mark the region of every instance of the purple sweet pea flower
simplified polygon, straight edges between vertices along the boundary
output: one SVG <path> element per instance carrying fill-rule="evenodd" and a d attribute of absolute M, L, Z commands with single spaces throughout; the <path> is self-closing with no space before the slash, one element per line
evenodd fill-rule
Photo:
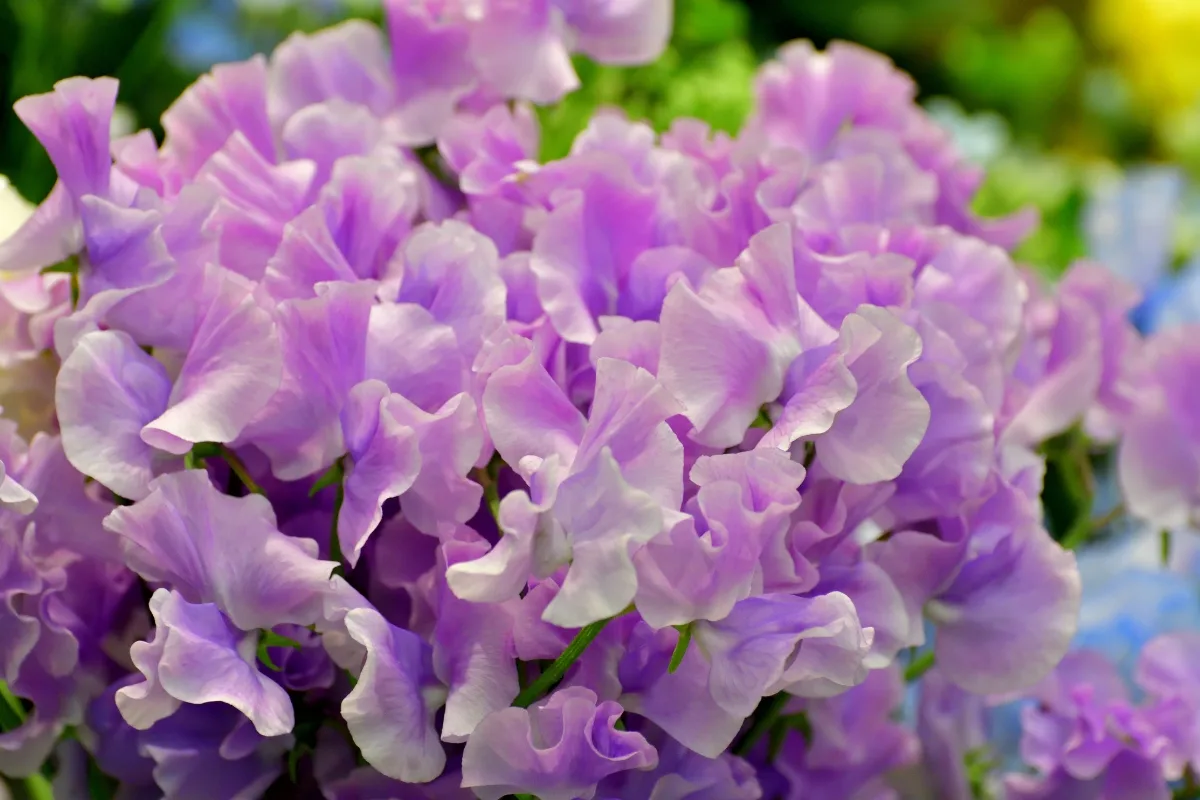
<path fill-rule="evenodd" d="M 885 57 L 850 43 L 835 42 L 824 52 L 818 52 L 809 41 L 793 42 L 780 50 L 777 60 L 766 63 L 756 79 L 757 110 L 746 126 L 775 143 L 790 145 L 821 160 L 837 152 L 843 139 L 878 133 L 900 145 L 902 153 L 937 182 L 932 222 L 946 225 L 1006 248 L 1014 247 L 1036 223 L 1036 213 L 1027 210 L 999 220 L 980 220 L 970 210 L 970 200 L 982 181 L 982 172 L 958 155 L 949 134 L 930 120 L 914 101 L 916 88 L 910 77 L 899 71 Z"/>
<path fill-rule="evenodd" d="M 166 467 L 167 455 L 157 453 L 141 439 L 141 431 L 166 410 L 171 383 L 164 367 L 123 332 L 103 330 L 83 337 L 60 369 L 56 397 L 60 422 L 64 435 L 64 448 L 73 465 L 119 495 L 136 500 L 146 496 L 157 468 Z"/>
<path fill-rule="evenodd" d="M 711 666 L 699 647 L 689 646 L 675 673 L 666 670 L 680 635 L 673 627 L 656 631 L 641 622 L 632 631 L 617 667 L 617 674 L 623 693 L 619 699 L 623 707 L 652 721 L 685 747 L 708 758 L 718 758 L 732 743 L 744 721 L 744 716 L 729 711 L 717 702 L 709 688 Z"/>
<path fill-rule="evenodd" d="M 1167 777 L 1174 777 L 1188 767 L 1194 771 L 1200 767 L 1200 719 L 1196 712 L 1200 707 L 1200 676 L 1196 672 L 1196 656 L 1200 648 L 1200 638 L 1193 630 L 1158 635 L 1142 649 L 1135 671 L 1135 681 L 1144 691 L 1148 699 L 1146 714 L 1159 731 L 1170 740 L 1170 744 L 1159 760 Z"/>
<path fill-rule="evenodd" d="M 268 646 L 267 652 L 273 662 L 280 670 L 269 674 L 288 691 L 305 692 L 315 689 L 329 689 L 336 681 L 336 667 L 324 648 L 321 637 L 308 628 L 292 624 L 275 626 L 274 631 L 300 645 L 298 649 L 291 646 Z"/>
<path fill-rule="evenodd" d="M 294 744 L 291 735 L 263 739 L 242 713 L 223 703 L 181 706 L 177 712 L 146 730 L 133 729 L 120 715 L 114 696 L 136 678 L 132 676 L 112 685 L 90 704 L 86 719 L 87 733 L 94 734 L 93 758 L 105 773 L 121 780 L 120 796 L 140 799 L 165 796 L 187 800 L 226 797 L 248 800 L 259 797 L 284 770 L 283 754 Z"/>
<path fill-rule="evenodd" d="M 981 694 L 1039 688 L 1025 716 L 1028 774 L 1007 779 L 1013 797 L 1153 797 L 1200 763 L 1194 641 L 1183 635 L 1151 642 L 1137 672 L 1144 704 L 1075 656 L 1048 680 L 1075 634 L 1081 586 L 1073 555 L 1050 538 L 1040 496 L 1056 487 L 1040 446 L 1078 423 L 1094 443 L 1114 444 L 1128 509 L 1154 524 L 1185 525 L 1200 503 L 1189 328 L 1143 343 L 1127 320 L 1135 293 L 1089 264 L 1076 265 L 1053 291 L 1016 267 L 1010 254 L 1029 219 L 980 220 L 969 209 L 982 177 L 915 102 L 916 86 L 885 59 L 853 45 L 792 43 L 759 72 L 752 121 L 735 137 L 680 120 L 665 135 L 616 111 L 596 114 L 562 160 L 539 165 L 536 104 L 555 102 L 578 84 L 572 54 L 623 65 L 654 58 L 670 35 L 671 0 L 386 0 L 384 31 L 361 20 L 290 38 L 270 56 L 214 67 L 165 112 L 161 148 L 148 130 L 110 142 L 115 82 L 72 78 L 17 108 L 60 172 L 57 187 L 0 251 L 0 397 L 15 418 L 0 421 L 0 680 L 22 702 L 25 724 L 0 736 L 0 771 L 29 776 L 54 754 L 57 792 L 87 792 L 88 754 L 134 798 L 467 798 L 891 798 L 923 770 L 947 797 L 968 791 L 963 758 L 983 747 Z M 936 655 L 919 700 L 918 737 L 899 723 L 901 650 L 916 646 Z"/>
<path fill-rule="evenodd" d="M 345 452 L 338 415 L 351 388 L 363 380 L 368 322 L 376 286 L 369 283 L 332 282 L 318 285 L 317 297 L 284 301 L 275 308 L 283 354 L 282 380 L 279 389 L 243 434 L 270 458 L 274 474 L 282 480 L 292 480 L 320 472 Z"/>
<path fill-rule="evenodd" d="M 965 757 L 969 752 L 987 752 L 986 700 L 981 696 L 971 694 L 954 685 L 936 667 L 923 676 L 920 683 L 916 728 L 922 746 L 922 758 L 927 771 L 926 778 L 933 788 L 933 796 L 950 800 L 970 800 L 972 793 L 966 772 Z"/>
<path fill-rule="evenodd" d="M 645 620 L 655 628 L 683 624 L 699 619 L 720 621 L 754 590 L 760 571 L 760 561 L 767 543 L 786 535 L 791 517 L 801 502 L 796 487 L 804 480 L 805 469 L 776 449 L 761 449 L 752 451 L 700 457 L 693 466 L 688 479 L 700 489 L 686 508 L 692 513 L 679 515 L 670 529 L 637 552 L 634 559 L 638 572 L 637 608 Z"/>
<path fill-rule="evenodd" d="M 348 562 L 352 567 L 357 563 L 368 536 L 381 522 L 383 502 L 401 496 L 413 485 L 421 466 L 416 432 L 398 421 L 388 412 L 386 400 L 391 394 L 386 385 L 378 381 L 368 381 L 353 388 L 341 414 L 343 433 L 348 449 L 348 462 L 344 485 L 345 498 L 337 520 L 339 542 Z"/>
<path fill-rule="evenodd" d="M 373 608 L 355 608 L 346 613 L 344 623 L 349 636 L 367 651 L 355 687 L 342 703 L 341 711 L 352 736 L 368 762 L 383 774 L 404 782 L 428 782 L 437 777 L 444 769 L 446 756 L 434 728 L 434 715 L 446 698 L 445 690 L 434 678 L 429 647 L 412 632 L 391 625 Z"/>
<path fill-rule="evenodd" d="M 22 725 L 0 736 L 0 770 L 9 775 L 27 775 L 37 770 L 66 726 L 80 723 L 85 704 L 112 678 L 114 666 L 103 645 L 112 630 L 122 625 L 128 613 L 127 598 L 134 576 L 118 564 L 89 559 L 58 546 L 56 528 L 67 515 L 50 516 L 44 506 L 28 517 L 16 517 L 9 511 L 0 516 L 0 676 L 14 696 L 31 700 L 34 708 Z"/>
<path fill-rule="evenodd" d="M 597 796 L 606 800 L 707 800 L 759 800 L 763 795 L 754 767 L 739 757 L 727 754 L 711 759 L 698 754 L 662 735 L 663 743 L 658 746 L 659 758 L 657 767 L 651 771 L 631 770 L 615 774 L 603 780 L 599 785 Z"/>
<path fill-rule="evenodd" d="M 950 584 L 926 608 L 927 615 L 939 626 L 935 646 L 938 663 L 950 679 L 967 690 L 983 693 L 996 693 L 1026 688 L 1043 678 L 1065 654 L 1077 627 L 1081 590 L 1080 579 L 1074 556 L 1052 540 L 1033 515 L 1038 512 L 1017 489 L 1004 487 L 993 496 L 970 523 L 979 551 L 964 563 Z"/>
<path fill-rule="evenodd" d="M 1200 502 L 1200 417 L 1196 415 L 1195 390 L 1191 384 L 1197 374 L 1200 352 L 1193 337 L 1195 329 L 1189 326 L 1163 331 L 1150 339 L 1143 350 L 1134 409 L 1125 423 L 1124 436 L 1119 448 L 1118 469 L 1123 494 L 1131 513 L 1157 526 L 1175 527 L 1185 525 L 1193 519 Z"/>
<path fill-rule="evenodd" d="M 521 180 L 525 170 L 536 169 L 539 134 L 537 120 L 531 107 L 526 104 L 518 104 L 512 110 L 506 105 L 497 105 L 481 115 L 459 114 L 449 122 L 438 140 L 438 148 L 450 167 L 458 173 L 461 190 L 468 195 L 490 195 L 499 193 L 505 184 Z"/>
<path fill-rule="evenodd" d="M 105 528 L 119 535 L 126 562 L 147 580 L 168 583 L 190 604 L 214 604 L 238 628 L 246 632 L 283 623 L 311 625 L 321 617 L 333 562 L 318 560 L 316 541 L 289 537 L 277 531 L 275 516 L 268 502 L 258 495 L 236 498 L 218 492 L 205 470 L 188 470 L 155 479 L 146 498 L 132 506 L 115 509 L 105 521 Z"/>
<path fill-rule="evenodd" d="M 280 128 L 300 110 L 312 105 L 335 99 L 363 107 L 379 118 L 385 117 L 395 103 L 395 81 L 390 71 L 386 40 L 379 28 L 359 20 L 350 20 L 313 34 L 293 33 L 272 53 L 268 74 L 267 105 L 274 127 Z"/>
<path fill-rule="evenodd" d="M 116 703 L 125 719 L 135 728 L 144 730 L 172 714 L 183 704 L 226 703 L 236 708 L 248 717 L 263 737 L 279 736 L 291 731 L 294 721 L 291 703 L 285 690 L 257 669 L 257 636 L 235 629 L 216 606 L 210 603 L 194 605 L 187 602 L 177 593 L 159 588 L 149 602 L 156 626 L 153 639 L 134 646 L 130 653 L 134 663 L 146 678 L 146 682 L 125 687 L 116 692 Z"/>
<path fill-rule="evenodd" d="M 1004 779 L 1010 797 L 1023 799 L 1083 796 L 1106 800 L 1124 797 L 1169 798 L 1166 780 L 1178 775 L 1166 775 L 1158 760 L 1166 742 L 1140 710 L 1131 706 L 1123 681 L 1105 658 L 1089 651 L 1077 651 L 1067 656 L 1039 691 L 1040 705 L 1023 708 L 1021 751 L 1023 759 L 1038 770 L 1039 775 L 1011 774 Z"/>
<path fill-rule="evenodd" d="M 807 598 L 785 595 L 769 595 L 742 600 L 723 621 L 696 623 L 694 637 L 711 664 L 708 687 L 715 701 L 730 713 L 744 718 L 750 715 L 762 697 L 784 691 L 802 697 L 826 697 L 838 694 L 864 681 L 868 671 L 863 661 L 870 649 L 874 630 L 861 627 L 851 599 L 839 593 Z"/>
<path fill-rule="evenodd" d="M 663 305 L 660 374 L 665 387 L 684 402 L 688 418 L 696 428 L 691 438 L 714 447 L 738 445 L 763 404 L 778 400 L 785 405 L 759 446 L 785 449 L 800 439 L 811 438 L 822 449 L 824 465 L 836 476 L 854 483 L 870 483 L 894 478 L 923 435 L 929 419 L 929 405 L 908 380 L 907 367 L 921 354 L 917 334 L 887 310 L 865 306 L 845 318 L 838 333 L 822 320 L 796 289 L 792 231 L 787 225 L 776 225 L 755 236 L 735 268 L 720 270 L 708 277 L 698 294 L 681 282 L 674 286 Z"/>
<path fill-rule="evenodd" d="M 66 450 L 74 466 L 123 496 L 141 499 L 165 458 L 160 452 L 182 456 L 197 442 L 233 442 L 277 391 L 279 346 L 271 316 L 252 298 L 250 285 L 230 272 L 212 266 L 195 287 L 193 328 L 183 334 L 185 355 L 173 380 L 163 365 L 140 350 L 132 337 L 120 331 L 102 331 L 84 335 L 66 359 L 59 376 L 56 397 Z"/>
<path fill-rule="evenodd" d="M 161 193 L 172 194 L 183 182 L 192 180 L 215 153 L 237 132 L 254 152 L 269 163 L 274 163 L 276 152 L 266 105 L 267 72 L 265 58 L 257 56 L 243 62 L 217 65 L 209 74 L 203 76 L 187 90 L 164 112 L 162 122 L 166 136 L 159 156 Z"/>
<path fill-rule="evenodd" d="M 843 694 L 827 699 L 805 701 L 803 709 L 812 732 L 810 741 L 798 730 L 790 731 L 774 764 L 786 781 L 786 798 L 832 800 L 846 798 L 887 798 L 896 796 L 886 785 L 885 778 L 890 771 L 915 763 L 918 756 L 918 743 L 914 733 L 891 719 L 891 713 L 901 702 L 903 686 L 898 669 L 872 670 L 865 682 Z"/>
<path fill-rule="evenodd" d="M 418 214 L 420 201 L 419 175 L 414 167 L 398 151 L 343 145 L 344 152 L 332 162 L 315 203 L 286 224 L 279 247 L 267 263 L 262 286 L 276 300 L 315 296 L 317 283 L 384 278 L 401 240 L 409 233 Z M 320 147 L 327 151 L 331 144 L 322 140 Z"/>
<path fill-rule="evenodd" d="M 659 763 L 656 749 L 640 734 L 616 729 L 615 724 L 622 712 L 621 706 L 611 701 L 598 703 L 595 693 L 581 686 L 558 690 L 544 701 L 528 709 L 512 708 L 494 712 L 482 721 L 468 741 L 463 760 L 463 785 L 472 788 L 482 800 L 495 800 L 510 792 L 528 789 L 544 800 L 590 799 L 596 795 L 598 783 L 610 775 L 628 770 L 651 770 Z"/>
<path fill-rule="evenodd" d="M 510 705 L 520 690 L 515 656 L 513 604 L 481 604 L 459 599 L 445 582 L 446 567 L 476 558 L 486 547 L 482 541 L 471 542 L 448 542 L 442 546 L 439 567 L 437 622 L 432 636 L 434 670 L 449 688 L 441 734 L 442 740 L 450 742 L 467 741 L 479 723 L 492 713 Z"/>
<path fill-rule="evenodd" d="M 53 265 L 78 252 L 83 242 L 80 203 L 85 196 L 105 197 L 109 194 L 112 160 L 109 154 L 110 126 L 118 85 L 112 78 L 70 78 L 57 83 L 53 92 L 24 98 L 15 104 L 14 110 L 45 148 L 58 172 L 59 181 L 46 199 L 11 237 L 0 243 L 0 270 L 7 272 L 29 272 Z"/>
<path fill-rule="evenodd" d="M 1057 298 L 1035 297 L 1028 303 L 1026 341 L 1007 403 L 1012 411 L 1004 437 L 1020 443 L 1036 442 L 1062 432 L 1078 419 L 1085 418 L 1089 432 L 1101 439 L 1112 439 L 1119 430 L 1138 392 L 1131 364 L 1141 348 L 1126 314 L 1138 301 L 1134 289 L 1093 264 L 1076 263 L 1058 288 Z"/>
<path fill-rule="evenodd" d="M 530 493 L 517 492 L 506 495 L 500 506 L 499 523 L 506 536 L 484 558 L 456 565 L 447 572 L 451 587 L 464 599 L 495 602 L 514 597 L 532 575 L 544 579 L 569 560 L 572 564 L 562 588 L 545 611 L 545 620 L 566 627 L 578 627 L 618 613 L 634 599 L 638 586 L 632 551 L 662 532 L 664 509 L 677 509 L 682 500 L 682 448 L 665 420 L 674 415 L 676 405 L 652 376 L 626 362 L 604 358 L 597 369 L 597 389 L 589 421 L 572 406 L 541 365 L 531 357 L 517 365 L 502 367 L 491 376 L 484 397 L 484 415 L 498 452 L 530 483 Z"/>

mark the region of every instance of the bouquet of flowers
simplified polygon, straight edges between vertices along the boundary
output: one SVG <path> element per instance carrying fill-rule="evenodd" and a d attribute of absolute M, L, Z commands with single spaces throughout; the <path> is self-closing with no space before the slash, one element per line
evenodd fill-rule
<path fill-rule="evenodd" d="M 1127 318 L 1138 292 L 1098 264 L 1078 263 L 1053 287 L 1009 257 L 1036 218 L 980 219 L 970 205 L 983 176 L 914 101 L 915 85 L 882 57 L 849 44 L 790 43 L 755 76 L 755 110 L 735 137 L 680 118 L 662 135 L 615 112 L 599 112 L 560 160 L 539 164 L 536 104 L 553 104 L 578 85 L 572 52 L 614 65 L 652 61 L 670 36 L 671 2 L 388 0 L 385 30 L 358 20 L 287 40 L 270 56 L 214 67 L 164 114 L 161 146 L 148 131 L 112 139 L 115 80 L 72 78 L 15 105 L 58 169 L 54 191 L 17 228 L 0 246 L 0 400 L 7 408 L 0 432 L 0 770 L 27 796 L 154 798 L 722 798 L 966 797 L 1001 785 L 1013 797 L 1153 798 L 1194 789 L 1192 765 L 1200 766 L 1200 636 L 1161 636 L 1144 649 L 1136 673 L 1145 697 L 1133 705 L 1118 675 L 1087 651 L 1070 654 L 1082 591 L 1073 549 L 1127 514 L 1154 528 L 1187 526 L 1200 506 L 1200 341 L 1194 327 L 1168 328 L 1145 340 Z M 1025 770 L 989 775 L 981 722 L 990 706 L 1021 695 Z M 905 724 L 906 679 L 920 701 Z"/>

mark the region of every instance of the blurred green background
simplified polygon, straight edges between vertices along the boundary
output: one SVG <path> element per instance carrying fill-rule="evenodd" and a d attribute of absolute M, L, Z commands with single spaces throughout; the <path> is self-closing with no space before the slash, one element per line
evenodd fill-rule
<path fill-rule="evenodd" d="M 988 182 L 978 201 L 982 212 L 1001 213 L 1032 202 L 1042 211 L 1046 225 L 1021 249 L 1020 256 L 1052 272 L 1083 252 L 1078 218 L 1090 182 L 1128 164 L 1168 160 L 1200 174 L 1200 0 L 844 0 L 834 4 L 803 0 L 676 0 L 676 29 L 670 48 L 656 64 L 635 68 L 611 68 L 578 61 L 584 88 L 555 108 L 542 109 L 544 157 L 560 156 L 597 106 L 615 104 L 663 129 L 678 115 L 698 116 L 719 129 L 736 132 L 751 105 L 753 71 L 784 41 L 806 37 L 822 45 L 833 39 L 848 39 L 885 52 L 919 81 L 922 102 L 954 132 L 966 154 L 990 167 Z M 348 16 L 380 18 L 379 0 L 0 0 L 0 90 L 4 95 L 0 132 L 0 170 L 31 200 L 44 196 L 54 181 L 48 160 L 11 112 L 11 103 L 25 94 L 47 91 L 57 79 L 72 75 L 113 75 L 121 79 L 122 128 L 158 127 L 158 116 L 186 85 L 213 63 L 271 49 L 291 29 L 313 29 Z"/>

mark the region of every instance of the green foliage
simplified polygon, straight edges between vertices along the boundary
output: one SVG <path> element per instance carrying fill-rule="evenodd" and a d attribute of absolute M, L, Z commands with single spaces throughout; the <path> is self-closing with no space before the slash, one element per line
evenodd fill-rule
<path fill-rule="evenodd" d="M 1083 166 L 1070 159 L 1024 149 L 1014 149 L 1000 155 L 989 167 L 987 177 L 975 201 L 975 210 L 985 216 L 1001 216 L 1032 205 L 1041 215 L 1041 224 L 1014 254 L 1018 261 L 1034 265 L 1045 274 L 1053 276 L 1062 274 L 1072 261 L 1085 255 L 1086 247 L 1080 227 L 1080 216 L 1086 196 Z"/>
<path fill-rule="evenodd" d="M 46 195 L 54 182 L 55 172 L 43 150 L 10 109 L 13 103 L 23 96 L 49 91 L 55 82 L 73 75 L 118 77 L 122 84 L 121 98 L 142 125 L 155 126 L 162 111 L 195 77 L 168 57 L 166 32 L 169 22 L 192 0 L 156 0 L 152 2 L 83 2 L 79 0 L 7 0 L 0 4 L 0 159 L 0 174 L 6 174 L 24 196 L 37 200 Z"/>
<path fill-rule="evenodd" d="M 601 66 L 581 56 L 574 60 L 583 87 L 558 105 L 538 109 L 542 128 L 542 156 L 546 160 L 562 157 L 598 107 L 622 107 L 631 118 L 646 121 L 661 132 L 677 117 L 696 117 L 709 123 L 714 129 L 736 133 L 751 108 L 751 82 L 757 66 L 757 58 L 745 38 L 748 28 L 748 10 L 736 0 L 676 0 L 676 22 L 673 37 L 662 57 L 653 64 L 634 68 Z"/>
<path fill-rule="evenodd" d="M 1063 12 L 1051 5 L 1036 9 L 1020 26 L 1013 28 L 988 28 L 958 27 L 947 37 L 942 54 L 943 64 L 956 95 L 969 105 L 1002 110 L 1019 131 L 1044 135 L 1061 115 L 1062 107 L 1079 77 L 1083 61 L 1083 47 L 1071 22 Z"/>
<path fill-rule="evenodd" d="M 991 774 L 998 765 L 995 755 L 986 746 L 969 750 L 964 755 L 964 767 L 969 789 L 973 800 L 992 800 L 993 796 L 988 785 Z"/>

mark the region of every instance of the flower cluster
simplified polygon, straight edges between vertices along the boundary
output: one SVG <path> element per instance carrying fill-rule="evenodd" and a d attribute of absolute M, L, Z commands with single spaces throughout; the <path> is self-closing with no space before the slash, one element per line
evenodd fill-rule
<path fill-rule="evenodd" d="M 386 36 L 361 21 L 286 40 L 272 56 L 214 68 L 164 114 L 162 146 L 148 132 L 110 141 L 116 81 L 72 79 L 15 106 L 59 170 L 55 190 L 0 248 L 0 363 L 20 376 L 0 438 L 0 667 L 12 726 L 0 738 L 0 773 L 30 776 L 54 753 L 57 781 L 86 780 L 88 761 L 131 793 L 174 798 L 255 798 L 280 781 L 293 797 L 838 798 L 886 796 L 890 774 L 921 759 L 918 737 L 895 720 L 907 650 L 920 647 L 954 691 L 995 693 L 1025 690 L 1051 674 L 1074 636 L 1081 589 L 1074 558 L 1043 527 L 1041 443 L 1071 429 L 1120 446 L 1130 509 L 1169 525 L 1200 506 L 1200 424 L 1188 382 L 1200 380 L 1198 339 L 1177 333 L 1144 346 L 1126 317 L 1137 296 L 1097 265 L 1081 264 L 1052 290 L 1008 256 L 1033 219 L 980 220 L 969 209 L 981 176 L 914 102 L 915 86 L 881 57 L 849 45 L 790 44 L 756 78 L 756 112 L 735 139 L 682 119 L 663 135 L 612 112 L 597 116 L 563 160 L 540 164 L 534 103 L 551 102 L 573 87 L 572 50 L 617 64 L 652 58 L 669 33 L 670 2 L 390 0 Z"/>
<path fill-rule="evenodd" d="M 1132 703 L 1127 682 L 1100 651 L 1074 649 L 1015 711 L 1020 717 L 1019 759 L 1031 769 L 1013 770 L 977 783 L 1010 800 L 1051 800 L 1083 796 L 1100 800 L 1168 800 L 1172 795 L 1170 784 L 1188 777 L 1178 796 L 1195 796 L 1196 749 L 1200 741 L 1197 659 L 1200 655 L 1200 639 L 1194 630 L 1160 635 L 1146 644 L 1137 660 L 1133 681 L 1142 699 Z M 986 700 L 964 693 L 934 670 L 922 683 L 917 724 L 938 797 L 971 798 L 971 766 L 993 754 L 988 742 L 989 714 Z"/>

